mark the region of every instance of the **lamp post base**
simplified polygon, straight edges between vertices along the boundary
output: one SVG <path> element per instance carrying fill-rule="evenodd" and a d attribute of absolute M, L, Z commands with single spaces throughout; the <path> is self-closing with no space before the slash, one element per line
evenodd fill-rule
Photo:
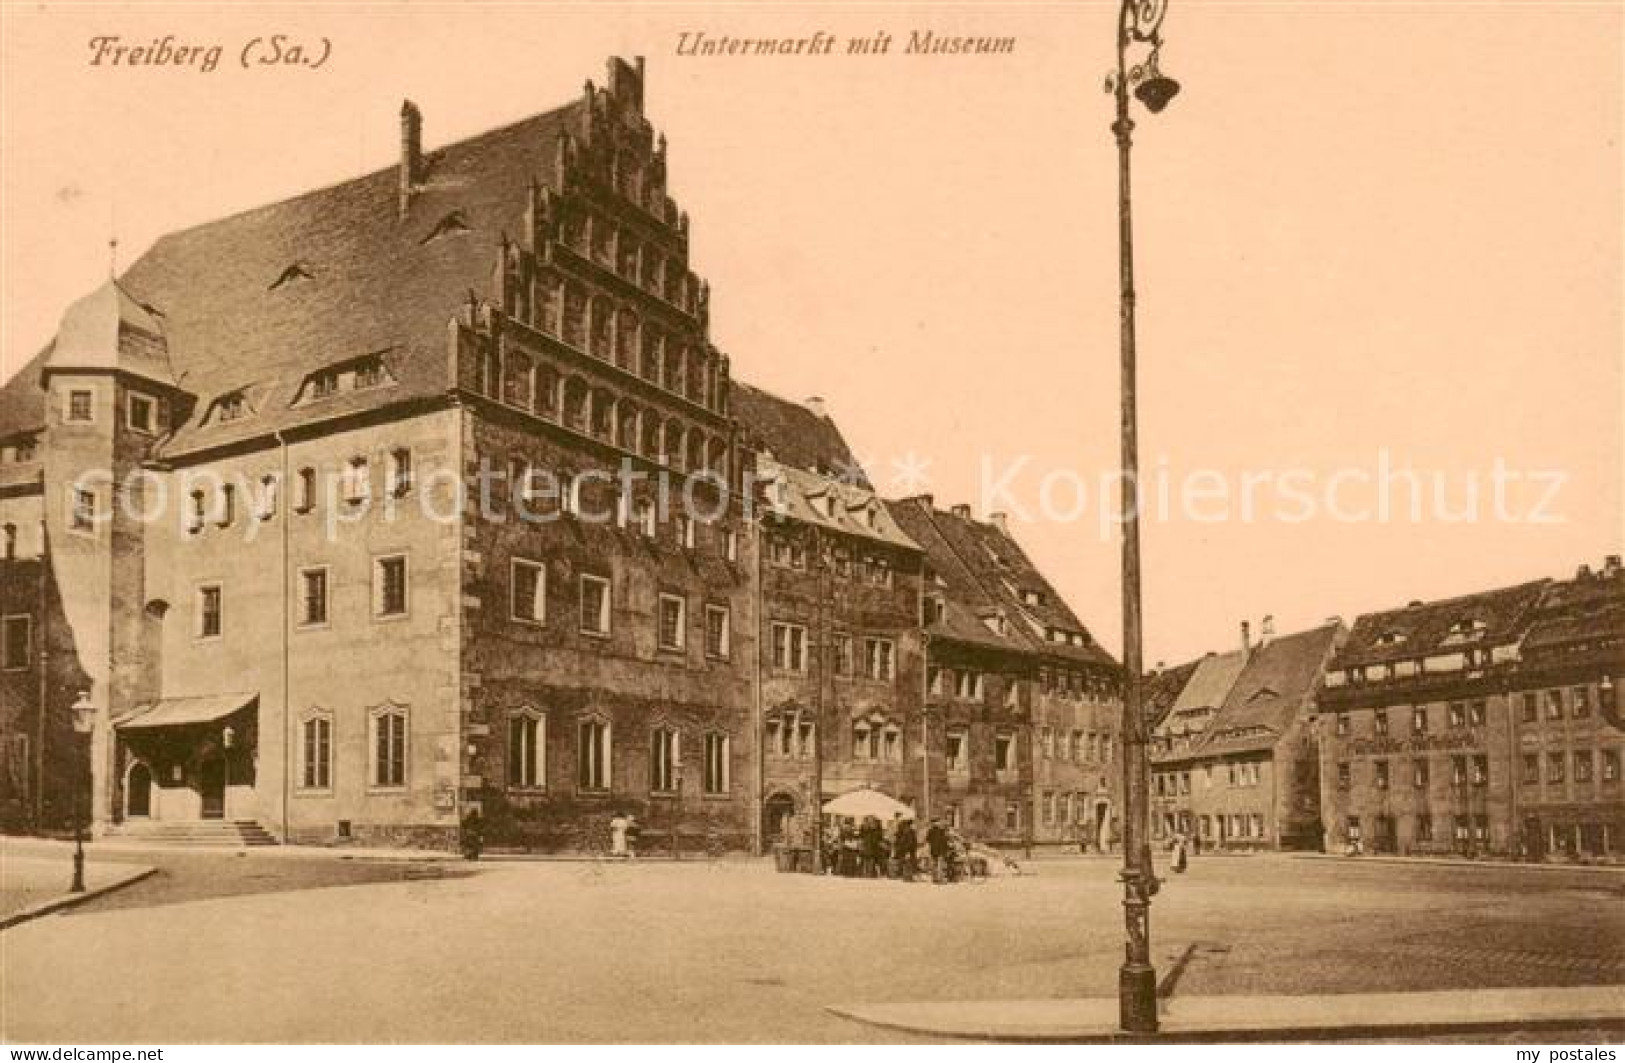
<path fill-rule="evenodd" d="M 85 892 L 84 865 L 85 859 L 82 847 L 82 841 L 78 841 L 73 859 L 73 876 L 70 888 L 70 893 L 80 893 Z"/>
<path fill-rule="evenodd" d="M 1157 1033 L 1158 1027 L 1155 969 L 1147 965 L 1125 963 L 1119 971 L 1120 1028 L 1126 1032 L 1135 1033 Z"/>

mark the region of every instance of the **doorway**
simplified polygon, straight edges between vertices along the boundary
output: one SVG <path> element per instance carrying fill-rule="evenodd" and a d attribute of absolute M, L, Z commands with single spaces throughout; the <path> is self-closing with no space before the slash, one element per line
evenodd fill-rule
<path fill-rule="evenodd" d="M 136 762 L 130 769 L 126 785 L 126 804 L 125 813 L 127 818 L 145 818 L 150 817 L 153 778 L 150 768 L 143 762 Z"/>
<path fill-rule="evenodd" d="M 223 757 L 215 757 L 204 760 L 199 766 L 199 790 L 201 802 L 200 814 L 202 819 L 223 819 L 225 812 L 225 763 Z"/>
<path fill-rule="evenodd" d="M 795 801 L 788 795 L 780 793 L 772 796 L 766 801 L 764 818 L 768 843 L 788 841 L 787 832 L 795 813 Z"/>

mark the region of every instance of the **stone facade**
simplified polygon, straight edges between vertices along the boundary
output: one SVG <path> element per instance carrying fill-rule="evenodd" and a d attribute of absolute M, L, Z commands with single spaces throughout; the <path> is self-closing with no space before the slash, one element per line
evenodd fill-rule
<path fill-rule="evenodd" d="M 1625 583 L 1616 557 L 1599 572 L 1584 570 L 1572 581 L 1544 581 L 1361 616 L 1318 696 L 1322 789 L 1328 845 L 1346 846 L 1356 840 L 1368 851 L 1486 855 L 1532 859 L 1619 859 L 1625 802 L 1619 770 L 1625 739 L 1613 686 L 1625 666 L 1620 620 L 1625 614 Z"/>

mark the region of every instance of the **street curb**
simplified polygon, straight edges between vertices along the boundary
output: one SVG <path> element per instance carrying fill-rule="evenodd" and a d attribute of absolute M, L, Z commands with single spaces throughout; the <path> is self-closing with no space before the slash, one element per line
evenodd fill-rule
<path fill-rule="evenodd" d="M 121 879 L 78 893 L 66 893 L 0 918 L 0 932 L 55 912 L 68 909 L 142 881 L 158 872 L 157 867 L 138 867 L 134 872 Z"/>
<path fill-rule="evenodd" d="M 1119 1028 L 1117 999 L 831 1005 L 824 1011 L 866 1025 L 925 1036 L 994 1043 L 1273 1043 L 1291 1040 L 1341 1040 L 1372 1037 L 1414 1037 L 1586 1027 L 1625 1031 L 1625 986 L 1378 994 L 1331 994 L 1315 997 L 1215 996 L 1163 1001 L 1157 1034 L 1129 1033 Z"/>
<path fill-rule="evenodd" d="M 1406 866 L 1435 866 L 1461 868 L 1506 869 L 1559 872 L 1606 873 L 1625 876 L 1625 864 L 1565 864 L 1555 863 L 1478 860 L 1362 854 L 1356 857 L 1322 853 L 1290 853 L 1292 859 L 1322 861 L 1345 861 L 1353 864 L 1372 863 Z"/>

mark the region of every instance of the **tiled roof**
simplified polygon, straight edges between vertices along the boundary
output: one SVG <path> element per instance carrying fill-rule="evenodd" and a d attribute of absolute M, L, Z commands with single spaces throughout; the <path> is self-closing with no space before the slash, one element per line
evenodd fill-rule
<path fill-rule="evenodd" d="M 888 509 L 903 531 L 926 551 L 926 561 L 935 579 L 926 583 L 926 595 L 939 594 L 944 605 L 942 618 L 925 626 L 926 634 L 932 637 L 1008 652 L 1031 652 L 1032 644 L 1012 624 L 1003 635 L 995 632 L 980 617 L 997 611 L 1000 605 L 958 556 L 944 537 L 928 500 L 921 498 L 887 501 Z"/>
<path fill-rule="evenodd" d="M 735 379 L 731 393 L 731 409 L 739 424 L 743 443 L 752 450 L 768 450 L 776 461 L 782 464 L 839 478 L 863 487 L 869 487 L 869 481 L 833 419 L 826 414 L 815 412 L 803 404 L 790 401 Z"/>
<path fill-rule="evenodd" d="M 1531 624 L 1522 646 L 1525 657 L 1537 657 L 1572 646 L 1595 644 L 1615 647 L 1616 657 L 1622 654 L 1618 648 L 1625 639 L 1625 572 L 1615 567 L 1604 573 L 1583 573 L 1574 579 L 1549 584 L 1531 618 Z M 1625 658 L 1619 664 L 1625 671 Z"/>
<path fill-rule="evenodd" d="M 1201 663 L 1200 659 L 1148 674 L 1142 679 L 1142 708 L 1144 716 L 1150 726 L 1154 727 L 1164 719 Z"/>
<path fill-rule="evenodd" d="M 394 384 L 354 398 L 364 407 L 445 392 L 449 386 L 446 355 L 448 321 L 471 292 L 488 295 L 501 237 L 519 237 L 531 182 L 550 184 L 557 138 L 583 111 L 579 101 L 425 154 L 423 180 L 404 220 L 399 214 L 398 167 L 393 166 L 350 181 L 162 237 L 118 281 L 133 301 L 158 313 L 178 386 L 199 398 L 192 420 L 180 427 L 165 449 L 172 455 L 343 412 L 332 402 L 292 405 L 298 386 L 311 371 L 360 356 L 381 353 Z M 43 423 L 36 360 L 0 391 L 0 435 Z M 248 387 L 258 395 L 253 416 L 200 428 L 199 419 L 220 395 Z M 439 220 L 459 211 L 467 230 L 427 240 Z M 294 279 L 276 283 L 297 263 Z"/>
<path fill-rule="evenodd" d="M 767 491 L 769 505 L 782 516 L 842 533 L 915 550 L 920 548 L 899 526 L 886 505 L 869 489 L 846 484 L 827 476 L 782 464 L 759 456 L 756 473 Z M 783 490 L 776 489 L 782 482 Z"/>
<path fill-rule="evenodd" d="M 1271 749 L 1289 727 L 1296 716 L 1308 712 L 1317 683 L 1335 646 L 1344 634 L 1342 624 L 1336 623 L 1276 638 L 1254 649 L 1194 752 L 1197 756 Z"/>
<path fill-rule="evenodd" d="M 1333 663 L 1333 668 L 1347 668 L 1422 657 L 1435 652 L 1448 652 L 1515 642 L 1524 631 L 1548 581 L 1540 580 L 1518 585 L 1429 603 L 1419 602 L 1400 609 L 1360 615 Z M 1475 632 L 1477 636 L 1465 639 L 1452 631 Z"/>
<path fill-rule="evenodd" d="M 1170 714 L 1195 709 L 1218 709 L 1224 704 L 1247 662 L 1249 655 L 1239 650 L 1221 654 L 1208 654 L 1196 662 L 1194 672 L 1170 707 Z"/>
<path fill-rule="evenodd" d="M 944 636 L 1061 658 L 1114 671 L 1118 663 L 1102 648 L 1014 540 L 991 524 L 935 508 L 928 495 L 888 503 L 904 530 L 927 551 L 928 564 L 947 584 Z M 1083 646 L 1047 641 L 1046 633 L 1052 627 L 1083 635 Z M 1008 623 L 1004 634 L 995 633 L 983 620 L 1002 615 Z M 1022 591 L 1037 592 L 1038 604 L 1023 600 Z"/>

